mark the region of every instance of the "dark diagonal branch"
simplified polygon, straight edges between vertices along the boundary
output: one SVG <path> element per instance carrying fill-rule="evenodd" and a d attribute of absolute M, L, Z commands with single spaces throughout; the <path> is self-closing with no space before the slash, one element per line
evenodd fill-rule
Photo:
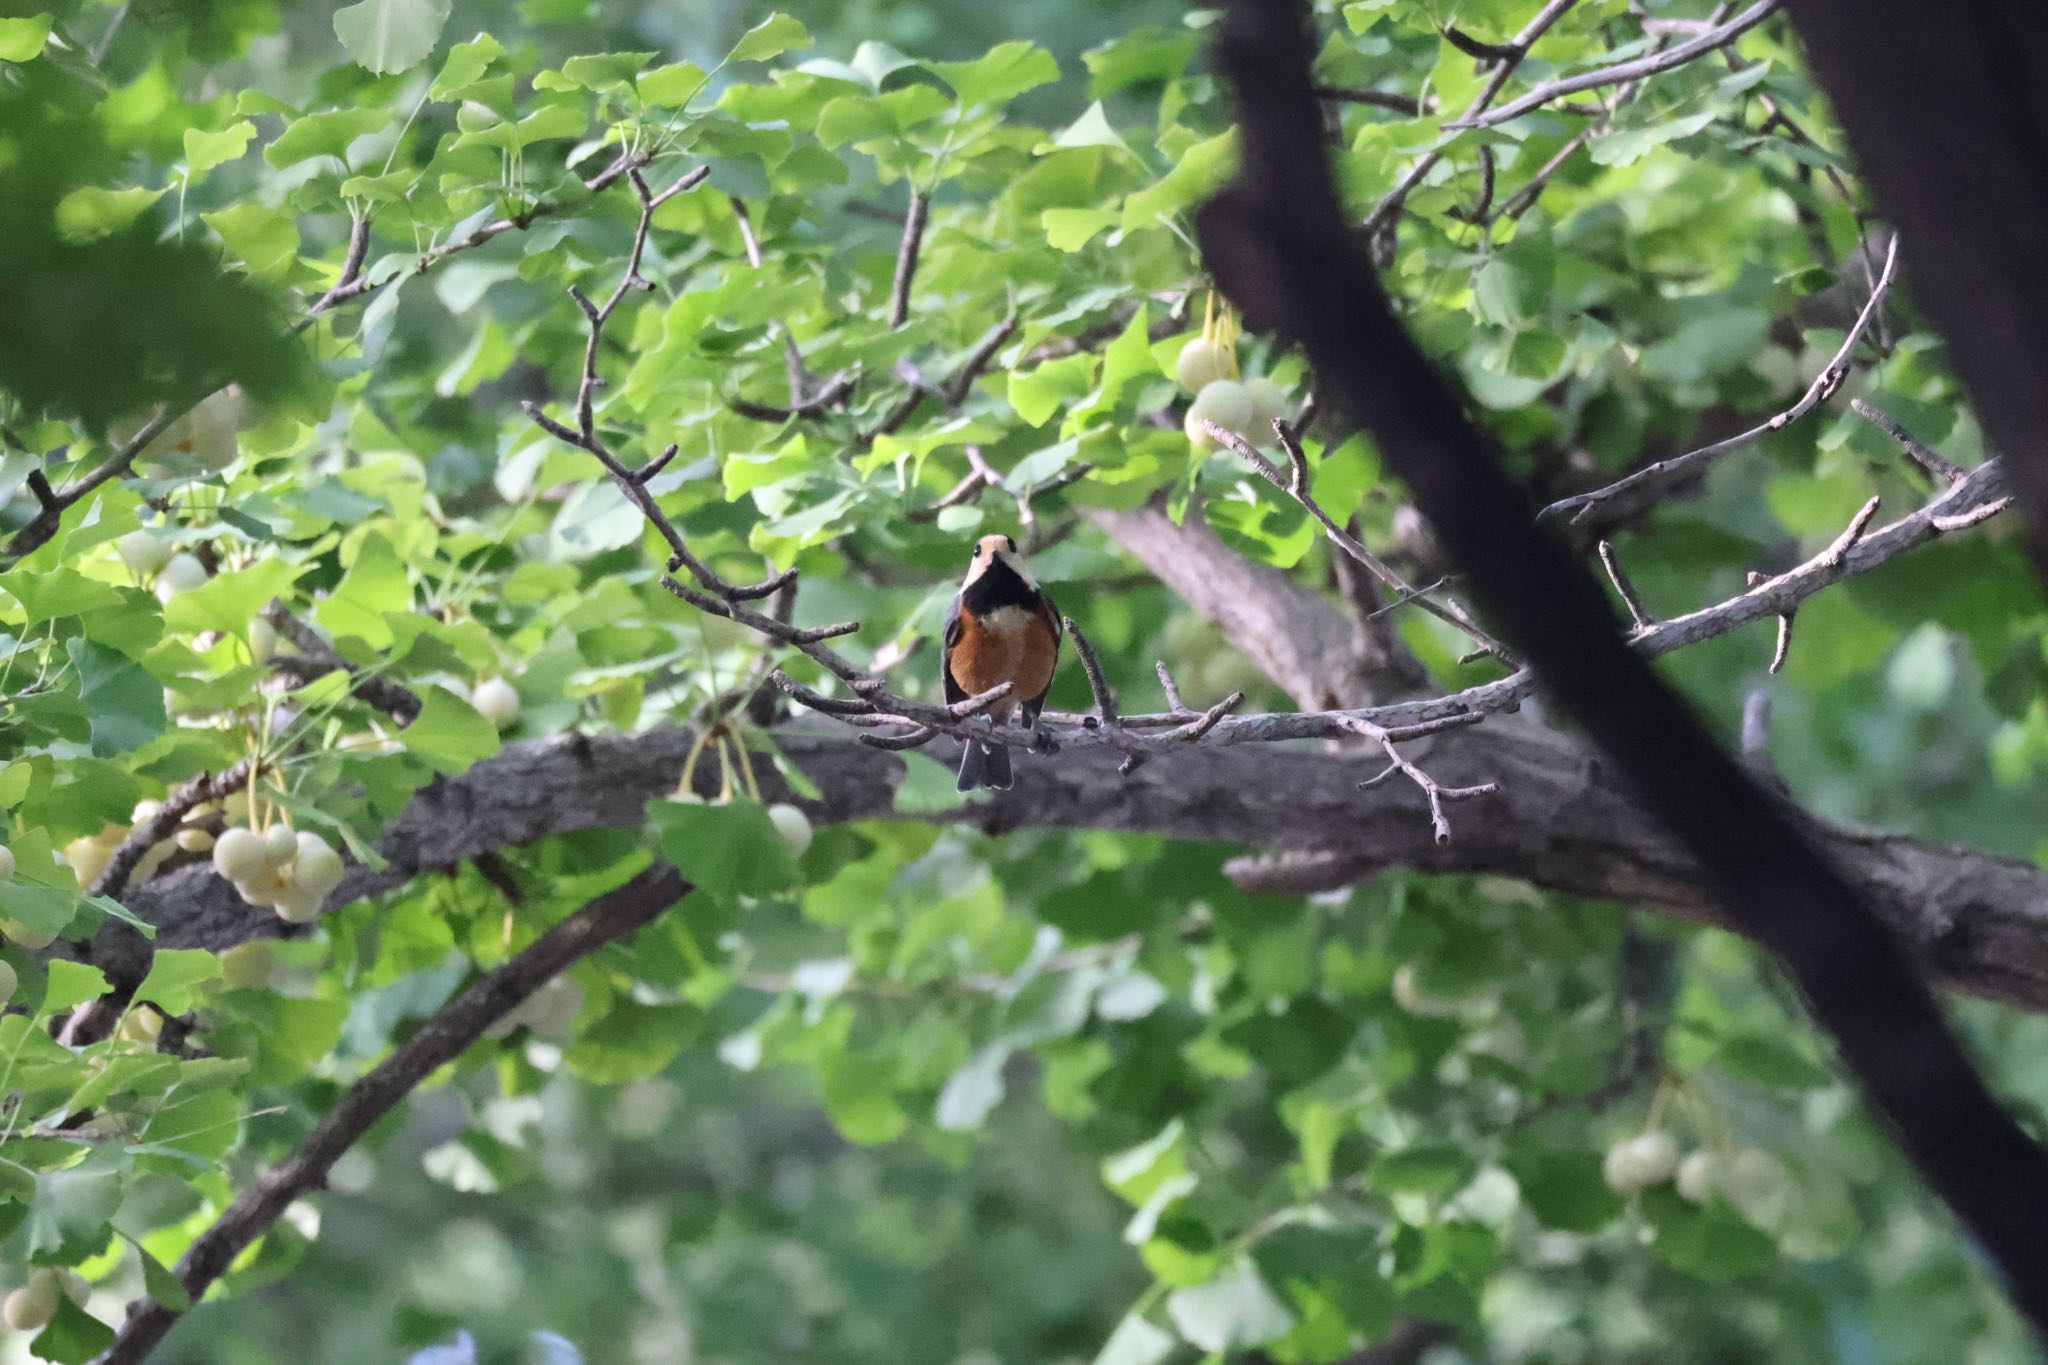
<path fill-rule="evenodd" d="M 1490 107 L 1538 40 L 1571 9 L 1577 0 L 1551 0 L 1504 46 L 1509 53 L 1493 64 L 1493 75 L 1459 117 L 1459 121 L 1476 117 Z M 1458 134 L 1449 131 L 1408 169 L 1394 187 L 1377 203 L 1361 225 L 1369 237 L 1395 219 L 1409 195 L 1441 161 L 1445 151 Z"/>
<path fill-rule="evenodd" d="M 903 327 L 908 319 L 911 288 L 918 265 L 929 213 L 929 195 L 914 189 L 910 197 L 897 255 L 892 286 L 888 325 L 893 330 Z"/>
<path fill-rule="evenodd" d="M 1909 458 L 1939 484 L 1951 485 L 1963 478 L 1965 473 L 1963 469 L 1923 444 L 1886 412 L 1862 398 L 1852 398 L 1850 404 L 1851 410 L 1873 424 L 1899 444 Z"/>
<path fill-rule="evenodd" d="M 275 655 L 270 666 L 303 684 L 336 671 L 349 675 L 349 693 L 402 724 L 408 724 L 419 714 L 422 704 L 418 695 L 403 685 L 365 669 L 358 668 L 340 657 L 321 634 L 288 610 L 282 601 L 274 600 L 264 609 L 264 619 L 299 653 Z"/>
<path fill-rule="evenodd" d="M 1499 107 L 1461 115 L 1444 126 L 1455 129 L 1482 128 L 1509 121 L 1551 102 L 1579 92 L 1637 81 L 1676 69 L 1726 47 L 1778 11 L 1782 0 L 1760 0 L 1754 5 L 1723 24 L 1689 40 L 1638 59 L 1538 85 L 1521 96 Z"/>
<path fill-rule="evenodd" d="M 656 864 L 562 920 L 509 960 L 481 978 L 429 1018 L 385 1060 L 350 1086 L 293 1152 L 247 1187 L 180 1259 L 173 1273 L 195 1303 L 294 1201 L 323 1189 L 334 1163 L 433 1073 L 462 1055 L 488 1028 L 573 963 L 646 925 L 689 892 L 689 887 L 671 866 Z M 183 1314 L 147 1298 L 132 1305 L 120 1331 L 97 1365 L 140 1365 Z"/>
<path fill-rule="evenodd" d="M 1610 524 L 1627 518 L 1657 502 L 1678 485 L 1698 475 L 1719 458 L 1800 420 L 1837 392 L 1847 376 L 1854 349 L 1871 326 L 1895 278 L 1899 239 L 1894 235 L 1886 254 L 1884 267 L 1865 304 L 1829 362 L 1793 404 L 1761 424 L 1710 445 L 1652 464 L 1602 488 L 1556 501 L 1541 509 L 1545 518 L 1570 513 L 1573 523 Z"/>
<path fill-rule="evenodd" d="M 89 894 L 119 899 L 138 866 L 154 847 L 173 836 L 185 819 L 196 807 L 223 800 L 248 784 L 253 770 L 247 759 L 216 775 L 203 775 L 187 782 L 165 797 L 156 814 L 134 826 L 89 888 Z"/>
<path fill-rule="evenodd" d="M 1212 275 L 1241 308 L 1247 326 L 1278 331 L 1305 348 L 1319 389 L 1370 431 L 1480 600 L 1542 674 L 1547 695 L 1580 725 L 1700 867 L 1727 918 L 1777 954 L 1840 1049 L 1841 1058 L 1922 1172 L 1998 1267 L 2014 1300 L 2037 1326 L 2048 1325 L 2048 1244 L 2039 1235 L 2039 1213 L 2048 1207 L 2048 1159 L 1999 1105 L 1960 1048 L 1898 941 L 1786 811 L 1723 752 L 1681 699 L 1614 630 L 1603 593 L 1560 542 L 1535 525 L 1524 496 L 1502 472 L 1492 441 L 1469 420 L 1458 397 L 1403 330 L 1349 226 L 1323 148 L 1307 6 L 1298 0 L 1233 0 L 1222 26 L 1219 67 L 1236 96 L 1244 148 L 1236 180 L 1202 207 L 1197 239 Z"/>

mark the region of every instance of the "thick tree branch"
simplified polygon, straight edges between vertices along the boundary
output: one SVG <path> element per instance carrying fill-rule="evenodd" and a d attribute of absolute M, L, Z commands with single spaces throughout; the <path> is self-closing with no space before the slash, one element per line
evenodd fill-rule
<path fill-rule="evenodd" d="M 268 1231 L 293 1201 L 322 1189 L 334 1163 L 432 1073 L 461 1055 L 493 1023 L 574 962 L 646 925 L 690 890 L 672 867 L 657 863 L 569 916 L 436 1012 L 382 1062 L 349 1087 L 296 1149 L 250 1185 L 181 1258 L 173 1272 L 196 1303 L 242 1252 Z M 182 1314 L 148 1299 L 137 1301 L 99 1365 L 140 1365 Z"/>
<path fill-rule="evenodd" d="M 1447 845 L 1432 841 L 1420 792 L 1407 783 L 1360 789 L 1385 763 L 1379 750 L 1327 754 L 1263 746 L 1182 745 L 1120 778 L 1121 754 L 1104 747 L 1061 752 L 1057 761 L 1020 765 L 1017 786 L 998 802 L 925 818 L 989 822 L 1003 828 L 1064 828 L 1146 833 L 1303 858 L 1311 864 L 1286 891 L 1294 894 L 1348 884 L 1389 868 L 1511 876 L 1551 889 L 1728 927 L 1695 863 L 1643 813 L 1635 792 L 1566 737 L 1530 724 L 1490 724 L 1436 736 L 1427 760 L 1433 779 L 1450 787 L 1499 782 L 1480 818 L 1466 819 Z M 579 829 L 642 827 L 646 802 L 671 795 L 695 734 L 673 727 L 637 733 L 516 742 L 459 777 L 432 782 L 388 824 L 377 846 L 389 867 L 353 866 L 326 906 L 331 911 L 480 857 Z M 2048 869 L 1971 850 L 1807 820 L 1789 809 L 1915 952 L 1928 976 L 1961 991 L 2048 1014 Z M 756 763 L 766 799 L 796 801 L 819 826 L 863 819 L 902 819 L 893 804 L 905 760 L 857 743 L 842 729 L 808 718 L 775 730 L 774 743 L 820 790 L 815 801 L 799 796 L 766 763 Z M 293 931 L 271 912 L 250 906 L 203 862 L 129 888 L 123 902 L 159 930 L 155 946 L 221 948 Z M 140 981 L 154 945 L 127 926 L 109 922 L 80 952 L 120 983 Z M 708 770 L 698 775 L 707 795 L 717 783 Z"/>
<path fill-rule="evenodd" d="M 2048 1326 L 2048 1247 L 2038 1235 L 2038 1217 L 2048 1206 L 2048 1159 L 1993 1098 L 1948 1029 L 1905 952 L 1857 890 L 1716 744 L 1681 700 L 1616 633 L 1600 589 L 1558 542 L 1535 527 L 1522 493 L 1503 475 L 1492 443 L 1465 415 L 1459 399 L 1403 330 L 1348 227 L 1322 145 L 1306 5 L 1296 0 L 1233 0 L 1221 35 L 1221 68 L 1237 95 L 1244 145 L 1238 178 L 1200 211 L 1197 234 L 1212 274 L 1239 305 L 1249 326 L 1279 330 L 1303 345 L 1318 376 L 1318 389 L 1367 426 L 1490 614 L 1542 673 L 1546 691 L 1630 781 L 1648 811 L 1687 847 L 1731 921 L 1753 933 L 1783 960 L 1875 1108 L 1891 1125 L 1917 1166 L 2003 1271 L 2014 1300 L 2037 1326 Z"/>

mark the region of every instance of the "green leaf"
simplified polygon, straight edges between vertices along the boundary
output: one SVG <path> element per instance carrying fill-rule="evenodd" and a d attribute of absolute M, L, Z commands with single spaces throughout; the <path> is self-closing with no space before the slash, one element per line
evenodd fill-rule
<path fill-rule="evenodd" d="M 597 1085 L 616 1085 L 660 1072 L 684 1047 L 704 1032 L 703 1016 L 695 1007 L 681 1004 L 653 1005 L 623 999 L 606 1015 L 584 1030 L 564 1052 L 564 1062 Z"/>
<path fill-rule="evenodd" d="M 101 1251 L 112 1237 L 111 1218 L 120 1205 L 129 1158 L 117 1147 L 103 1147 L 92 1150 L 83 1162 L 68 1169 L 43 1172 L 38 1179 L 27 1222 L 30 1252 L 40 1261 L 57 1264 L 73 1264 Z"/>
<path fill-rule="evenodd" d="M 1719 1200 L 1697 1207 L 1667 1187 L 1645 1190 L 1640 1198 L 1643 1214 L 1657 1233 L 1652 1245 L 1658 1257 L 1682 1272 L 1708 1280 L 1730 1279 L 1756 1271 L 1777 1261 L 1778 1249 L 1769 1236 L 1746 1222 L 1727 1204 Z"/>
<path fill-rule="evenodd" d="M 935 1113 L 936 1124 L 946 1131 L 968 1131 L 978 1128 L 1002 1099 L 1005 1092 L 1002 1070 L 1012 1054 L 1012 1048 L 1002 1045 L 993 1045 L 977 1050 L 947 1081 L 938 1098 Z"/>
<path fill-rule="evenodd" d="M 59 934 L 71 923 L 78 910 L 80 898 L 74 889 L 33 883 L 18 872 L 15 878 L 0 880 L 0 920 L 16 922 L 38 936 Z M 59 871 L 68 876 L 68 866 Z"/>
<path fill-rule="evenodd" d="M 641 73 L 635 83 L 641 101 L 652 107 L 682 107 L 706 86 L 708 77 L 696 64 L 686 61 L 669 64 Z"/>
<path fill-rule="evenodd" d="M 139 1243 L 130 1238 L 130 1243 L 137 1254 L 143 1270 L 145 1291 L 153 1302 L 173 1312 L 185 1312 L 191 1305 L 191 1298 L 179 1279 Z"/>
<path fill-rule="evenodd" d="M 41 1010 L 45 1014 L 53 1014 L 68 1010 L 89 1000 L 97 999 L 111 990 L 111 983 L 97 967 L 64 959 L 50 961 L 48 972 L 48 983 Z"/>
<path fill-rule="evenodd" d="M 762 805 L 745 799 L 722 805 L 660 801 L 651 803 L 648 809 L 662 852 L 693 886 L 716 895 L 765 895 L 793 887 L 799 880 L 796 864 Z"/>
<path fill-rule="evenodd" d="M 247 119 L 242 119 L 219 131 L 211 132 L 188 128 L 182 137 L 188 167 L 196 175 L 244 156 L 256 132 L 255 124 Z"/>
<path fill-rule="evenodd" d="M 496 726 L 467 703 L 439 686 L 421 689 L 423 705 L 420 714 L 400 733 L 405 750 L 441 773 L 460 773 L 476 762 L 497 754 L 501 744 Z"/>
<path fill-rule="evenodd" d="M 246 639 L 251 625 L 272 599 L 284 595 L 304 569 L 276 557 L 265 557 L 242 569 L 218 574 L 197 588 L 174 597 L 164 608 L 165 627 L 172 632 L 196 633 L 206 630 L 215 630 Z"/>
<path fill-rule="evenodd" d="M 46 13 L 22 18 L 0 18 L 0 61 L 23 63 L 35 59 L 42 52 L 50 32 L 52 16 Z"/>
<path fill-rule="evenodd" d="M 1167 1300 L 1167 1312 L 1184 1339 L 1201 1350 L 1220 1353 L 1255 1348 L 1285 1335 L 1295 1324 L 1294 1314 L 1269 1288 L 1249 1259 L 1239 1255 L 1231 1260 L 1220 1274 L 1200 1285 L 1176 1291 Z"/>
<path fill-rule="evenodd" d="M 149 971 L 134 993 L 134 999 L 154 1003 L 167 1015 L 178 1016 L 191 1011 L 200 985 L 218 980 L 220 973 L 219 960 L 214 953 L 201 949 L 159 948 L 153 955 Z"/>
<path fill-rule="evenodd" d="M 61 234 L 69 240 L 87 240 L 108 235 L 129 226 L 160 199 L 166 190 L 136 187 L 117 190 L 89 186 L 77 190 L 66 196 L 56 207 L 56 224 Z"/>
<path fill-rule="evenodd" d="M 314 615 L 338 640 L 355 639 L 377 652 L 390 648 L 394 638 L 385 616 L 410 611 L 414 598 L 408 574 L 387 537 L 373 532 L 362 540 L 347 573 L 331 595 L 316 605 Z"/>
<path fill-rule="evenodd" d="M 749 29 L 728 54 L 726 61 L 764 61 L 790 50 L 807 47 L 812 43 L 809 34 L 801 23 L 787 15 L 776 12 Z"/>
<path fill-rule="evenodd" d="M 359 138 L 388 126 L 392 116 L 387 108 L 350 108 L 307 114 L 289 122 L 282 133 L 265 148 L 264 158 L 273 168 L 282 169 L 309 159 L 322 156 L 343 157 L 349 145 Z"/>
<path fill-rule="evenodd" d="M 1083 397 L 1094 388 L 1099 357 L 1083 351 L 1077 354 L 1046 361 L 1029 371 L 1013 371 L 1009 377 L 1008 397 L 1019 418 L 1033 426 L 1041 426 L 1065 405 Z"/>
<path fill-rule="evenodd" d="M 201 219 L 218 234 L 230 255 L 243 264 L 250 274 L 262 278 L 273 278 L 281 275 L 296 263 L 300 239 L 295 219 L 290 214 L 256 202 L 243 202 L 215 212 L 201 214 Z"/>
<path fill-rule="evenodd" d="M 1086 208 L 1049 208 L 1042 213 L 1041 220 L 1049 244 L 1056 249 L 1067 252 L 1079 251 L 1098 234 L 1117 225 L 1121 216 L 1115 210 Z"/>
<path fill-rule="evenodd" d="M 426 58 L 436 45 L 449 14 L 449 0 L 363 0 L 334 12 L 333 31 L 357 63 L 376 75 L 405 71 Z"/>
<path fill-rule="evenodd" d="M 445 100 L 455 97 L 455 92 L 479 80 L 504 51 L 499 41 L 489 33 L 481 33 L 475 39 L 452 46 L 440 72 L 429 91 L 430 99 Z"/>
<path fill-rule="evenodd" d="M 1381 1195 L 1412 1194 L 1444 1196 L 1461 1187 L 1471 1176 L 1476 1166 L 1476 1160 L 1461 1148 L 1445 1143 L 1419 1145 L 1381 1155 L 1373 1161 L 1369 1175 L 1370 1189 Z"/>
<path fill-rule="evenodd" d="M 1122 225 L 1126 230 L 1157 226 L 1160 218 L 1171 218 L 1209 195 L 1229 175 L 1237 159 L 1237 135 L 1234 128 L 1192 146 L 1182 153 L 1171 171 L 1153 186 L 1127 196 L 1122 212 Z"/>
<path fill-rule="evenodd" d="M 559 73 L 543 72 L 535 79 L 535 88 L 545 90 L 577 89 L 603 90 L 632 84 L 636 75 L 661 54 L 648 52 L 617 52 L 576 56 L 565 62 Z"/>
<path fill-rule="evenodd" d="M 1098 100 L 1079 118 L 1065 128 L 1039 150 L 1096 147 L 1109 147 L 1129 152 L 1129 146 L 1109 123 L 1102 103 Z"/>
<path fill-rule="evenodd" d="M 1713 1055 L 1713 1064 L 1734 1079 L 1775 1089 L 1798 1091 L 1817 1089 L 1830 1084 L 1832 1078 L 1826 1070 L 1809 1060 L 1786 1040 L 1762 1034 L 1748 1033 L 1725 1040 Z"/>
<path fill-rule="evenodd" d="M 111 1345 L 115 1335 L 112 1328 L 88 1314 L 66 1296 L 59 1294 L 54 1316 L 29 1345 L 31 1352 L 40 1359 L 62 1365 L 86 1365 Z"/>
<path fill-rule="evenodd" d="M 970 108 L 1000 105 L 1028 90 L 1056 81 L 1060 77 L 1057 62 L 1043 49 L 1025 40 L 999 44 L 982 58 L 968 62 L 927 64 L 929 69 L 955 91 L 962 105 Z"/>
<path fill-rule="evenodd" d="M 163 732 L 167 724 L 162 685 L 126 656 L 82 637 L 66 641 L 66 650 L 79 675 L 78 696 L 90 716 L 92 753 L 101 757 L 133 751 Z"/>

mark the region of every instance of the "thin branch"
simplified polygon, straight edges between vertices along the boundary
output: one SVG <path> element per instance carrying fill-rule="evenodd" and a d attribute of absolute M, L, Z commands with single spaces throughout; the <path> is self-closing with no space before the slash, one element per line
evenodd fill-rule
<path fill-rule="evenodd" d="M 1781 671 L 1788 657 L 1796 611 L 1788 609 L 1776 615 L 1775 635 L 1772 655 L 1767 667 L 1767 672 L 1774 676 Z M 1756 589 L 1769 581 L 1768 576 L 1756 571 L 1746 573 L 1746 582 L 1751 589 Z"/>
<path fill-rule="evenodd" d="M 1062 619 L 1071 639 L 1095 701 L 1096 718 L 1101 725 L 1115 727 L 1119 722 L 1115 697 L 1105 678 L 1099 659 L 1090 642 L 1070 616 Z"/>
<path fill-rule="evenodd" d="M 1865 304 L 1829 362 L 1793 404 L 1761 424 L 1720 441 L 1650 465 L 1600 489 L 1556 501 L 1543 508 L 1538 516 L 1546 518 L 1570 512 L 1573 522 L 1585 522 L 1598 510 L 1604 522 L 1620 520 L 1654 503 L 1680 482 L 1697 474 L 1719 458 L 1799 420 L 1835 394 L 1848 374 L 1851 354 L 1874 320 L 1896 276 L 1899 240 L 1895 234 L 1887 252 L 1884 267 Z"/>
<path fill-rule="evenodd" d="M 461 1056 L 490 1026 L 575 962 L 645 926 L 691 889 L 671 866 L 655 864 L 553 926 L 526 948 L 470 986 L 433 1015 L 383 1061 L 348 1088 L 289 1156 L 262 1174 L 193 1243 L 172 1272 L 196 1304 L 244 1251 L 265 1233 L 292 1203 L 323 1188 L 334 1164 L 431 1074 Z M 141 1365 L 183 1313 L 144 1298 L 130 1305 L 127 1319 L 97 1365 Z"/>
<path fill-rule="evenodd" d="M 281 600 L 273 600 L 263 611 L 264 619 L 299 652 L 295 655 L 277 654 L 270 660 L 273 670 L 292 675 L 301 685 L 332 672 L 343 672 L 350 677 L 349 693 L 395 719 L 401 726 L 410 723 L 420 712 L 422 704 L 418 695 L 406 686 L 346 662 L 318 632 L 287 609 Z"/>
<path fill-rule="evenodd" d="M 1307 457 L 1297 437 L 1284 421 L 1276 420 L 1273 428 L 1290 458 L 1290 473 L 1286 475 L 1238 434 L 1207 419 L 1202 423 L 1211 437 L 1246 461 L 1260 476 L 1295 502 L 1322 526 L 1327 539 L 1405 601 L 1410 601 L 1471 638 L 1481 652 L 1512 668 L 1516 664 L 1504 645 L 1452 607 L 1438 603 L 1416 591 L 1399 574 L 1372 553 L 1329 515 L 1307 491 Z"/>
<path fill-rule="evenodd" d="M 1667 72 L 1728 46 L 1779 10 L 1781 0 L 1762 0 L 1708 33 L 1644 57 L 1540 85 L 1504 105 L 1488 110 L 1466 113 L 1443 125 L 1448 129 L 1483 128 L 1507 122 L 1552 101 L 1578 92 L 1640 80 Z"/>
<path fill-rule="evenodd" d="M 1938 483 L 1952 485 L 1964 477 L 1964 469 L 1917 440 L 1904 427 L 1888 414 L 1863 398 L 1851 398 L 1851 410 L 1876 426 L 1900 445 L 1908 457 Z"/>
<path fill-rule="evenodd" d="M 330 308 L 338 298 L 346 297 L 359 278 L 368 247 L 371 225 L 370 216 L 366 213 L 352 218 L 351 227 L 342 268 L 335 284 L 308 308 L 309 314 L 317 314 Z"/>
<path fill-rule="evenodd" d="M 898 251 L 892 287 L 888 326 L 891 330 L 900 329 L 908 320 L 911 287 L 917 268 L 929 210 L 929 196 L 921 191 L 913 191 L 910 197 Z"/>
<path fill-rule="evenodd" d="M 1320 84 L 1315 90 L 1319 98 L 1336 103 L 1349 103 L 1381 108 L 1410 117 L 1418 117 L 1424 112 L 1420 101 L 1414 97 L 1394 92 Z"/>
<path fill-rule="evenodd" d="M 977 379 L 1016 330 L 1020 320 L 1016 313 L 1010 312 L 976 342 L 954 376 L 943 388 L 944 400 L 949 409 L 959 409 Z"/>
<path fill-rule="evenodd" d="M 1576 0 L 1550 0 L 1510 42 L 1516 54 L 1497 63 L 1492 76 L 1459 117 L 1463 119 L 1474 117 L 1489 108 L 1539 39 L 1571 9 Z M 1375 206 L 1362 222 L 1362 227 L 1368 238 L 1388 224 L 1400 211 L 1407 197 L 1442 159 L 1444 152 L 1460 134 L 1447 132 L 1407 170 L 1396 184 Z"/>
<path fill-rule="evenodd" d="M 1481 721 L 1484 717 L 1476 715 L 1447 717 L 1441 721 L 1394 731 L 1362 721 L 1349 722 L 1345 728 L 1378 743 L 1389 761 L 1388 766 L 1376 776 L 1359 783 L 1360 789 L 1369 789 L 1398 774 L 1405 777 L 1423 793 L 1428 807 L 1432 837 L 1437 844 L 1447 844 L 1452 836 L 1451 826 L 1443 808 L 1446 803 L 1470 799 L 1499 792 L 1498 782 L 1488 782 L 1470 786 L 1445 788 L 1400 752 L 1396 744 Z"/>
<path fill-rule="evenodd" d="M 142 451 L 179 417 L 197 403 L 163 406 L 105 461 L 80 479 L 52 495 L 46 476 L 34 488 L 41 506 L 36 516 L 20 528 L 9 541 L 6 552 L 10 558 L 21 558 L 45 543 L 57 532 L 63 513 L 106 482 L 118 477 L 125 477 Z"/>
<path fill-rule="evenodd" d="M 1649 612 L 1622 568 L 1610 542 L 1603 539 L 1597 545 L 1598 555 L 1612 584 L 1629 612 L 1637 630 L 1647 630 L 1657 623 Z"/>
<path fill-rule="evenodd" d="M 155 815 L 133 827 L 89 888 L 89 894 L 119 899 L 136 868 L 155 846 L 172 837 L 187 816 L 196 807 L 221 800 L 246 787 L 252 777 L 252 764 L 246 759 L 217 775 L 200 775 L 168 794 Z"/>

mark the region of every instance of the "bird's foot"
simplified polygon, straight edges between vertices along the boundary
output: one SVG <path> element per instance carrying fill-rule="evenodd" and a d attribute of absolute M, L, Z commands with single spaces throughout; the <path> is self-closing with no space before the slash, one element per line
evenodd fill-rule
<path fill-rule="evenodd" d="M 1033 750 L 1042 755 L 1050 755 L 1059 752 L 1061 746 L 1049 730 L 1034 727 L 1032 739 Z"/>

